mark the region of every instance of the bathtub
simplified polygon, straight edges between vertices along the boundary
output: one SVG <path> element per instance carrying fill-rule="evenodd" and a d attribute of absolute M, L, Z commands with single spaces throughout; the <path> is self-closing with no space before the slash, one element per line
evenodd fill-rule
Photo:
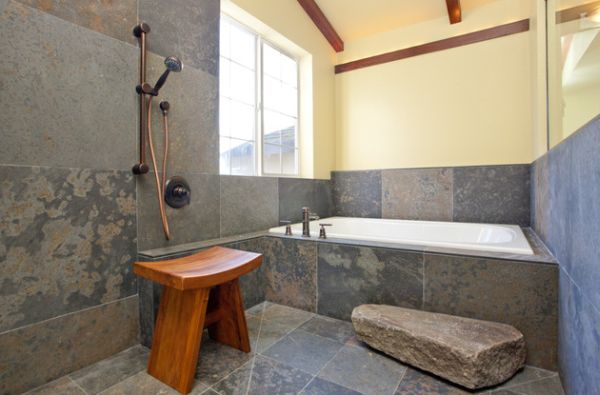
<path fill-rule="evenodd" d="M 328 238 L 372 241 L 413 245 L 499 252 L 524 255 L 533 255 L 533 252 L 527 240 L 520 227 L 515 225 L 502 225 L 448 222 L 419 221 L 403 220 L 338 217 L 333 217 L 310 222 L 311 237 L 316 238 L 319 234 L 319 223 L 328 223 L 333 225 L 327 228 L 327 234 Z M 302 223 L 292 224 L 292 234 L 299 237 L 302 233 Z M 285 226 L 268 229 L 270 234 L 285 234 Z"/>

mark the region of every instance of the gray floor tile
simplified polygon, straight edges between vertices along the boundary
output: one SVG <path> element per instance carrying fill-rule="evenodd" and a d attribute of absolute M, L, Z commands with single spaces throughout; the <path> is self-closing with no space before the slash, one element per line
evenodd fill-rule
<path fill-rule="evenodd" d="M 354 336 L 354 330 L 351 323 L 326 317 L 319 316 L 315 316 L 298 328 L 304 331 L 311 333 L 337 341 L 341 343 L 345 343 Z"/>
<path fill-rule="evenodd" d="M 82 388 L 90 395 L 97 394 L 123 380 L 145 369 L 147 365 L 149 350 L 142 346 L 135 346 L 124 351 L 110 358 L 101 361 L 71 374 L 70 377 Z"/>
<path fill-rule="evenodd" d="M 312 376 L 298 369 L 284 365 L 272 359 L 257 355 L 252 362 L 247 363 L 223 380 L 212 387 L 212 389 L 221 394 L 235 395 L 248 394 L 296 394 L 309 382 Z"/>
<path fill-rule="evenodd" d="M 255 316 L 247 316 L 246 321 L 250 340 L 251 348 L 253 352 L 257 352 L 257 343 L 260 325 L 261 323 L 261 319 Z"/>
<path fill-rule="evenodd" d="M 514 386 L 520 385 L 524 383 L 538 380 L 556 375 L 556 373 L 551 371 L 537 368 L 529 366 L 526 366 L 516 374 L 511 379 L 504 383 L 493 389 L 508 389 Z"/>
<path fill-rule="evenodd" d="M 315 377 L 309 384 L 300 394 L 303 395 L 360 395 L 360 393 L 331 382 Z"/>
<path fill-rule="evenodd" d="M 285 364 L 302 370 L 312 374 L 317 374 L 322 367 L 332 358 L 342 346 L 342 344 L 332 340 L 300 330 L 295 330 L 283 338 L 263 353 L 265 355 Z"/>
<path fill-rule="evenodd" d="M 201 348 L 198 367 L 196 373 L 196 379 L 206 384 L 211 385 L 217 382 L 230 373 L 244 364 L 252 358 L 253 353 L 246 353 L 228 346 L 220 344 L 212 340 L 203 341 Z"/>
<path fill-rule="evenodd" d="M 77 384 L 65 376 L 59 379 L 49 383 L 45 385 L 32 390 L 22 395 L 54 395 L 58 394 L 65 395 L 86 395 L 84 391 L 76 385 Z"/>
<path fill-rule="evenodd" d="M 513 393 L 523 395 L 565 395 L 558 375 L 555 375 L 551 377 L 530 382 L 500 390 L 501 391 L 510 391 Z M 491 393 L 495 395 L 502 392 L 496 391 Z"/>
<path fill-rule="evenodd" d="M 139 373 L 120 382 L 101 393 L 103 395 L 179 395 L 177 391 L 144 372 L 139 372 Z M 208 387 L 202 383 L 196 382 L 192 390 L 189 395 L 198 395 L 204 393 Z"/>
<path fill-rule="evenodd" d="M 250 316 L 254 316 L 261 317 L 264 310 L 267 307 L 269 303 L 265 301 L 249 308 L 245 311 L 247 317 Z"/>
<path fill-rule="evenodd" d="M 472 393 L 429 375 L 413 369 L 408 368 L 397 389 L 396 395 L 423 395 L 427 394 L 452 395 L 466 395 Z"/>
<path fill-rule="evenodd" d="M 306 311 L 293 308 L 281 305 L 269 303 L 266 307 L 263 313 L 263 319 L 280 324 L 282 324 L 297 327 L 312 318 L 315 315 Z"/>
<path fill-rule="evenodd" d="M 326 364 L 319 374 L 319 377 L 343 386 L 354 389 L 368 395 L 376 395 L 393 394 L 399 383 L 406 369 L 402 364 L 367 349 L 350 346 L 344 346 L 332 360 Z"/>
<path fill-rule="evenodd" d="M 277 342 L 286 335 L 295 329 L 298 326 L 294 323 L 279 323 L 262 319 L 260 326 L 260 333 L 256 345 L 256 352 L 263 352 Z"/>

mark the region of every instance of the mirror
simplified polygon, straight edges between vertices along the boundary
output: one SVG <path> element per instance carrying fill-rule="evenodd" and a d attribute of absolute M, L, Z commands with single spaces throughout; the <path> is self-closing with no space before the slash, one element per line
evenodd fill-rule
<path fill-rule="evenodd" d="M 548 7 L 548 74 L 549 114 L 549 144 L 551 148 L 576 131 L 600 113 L 600 1 L 580 0 L 548 0 Z"/>

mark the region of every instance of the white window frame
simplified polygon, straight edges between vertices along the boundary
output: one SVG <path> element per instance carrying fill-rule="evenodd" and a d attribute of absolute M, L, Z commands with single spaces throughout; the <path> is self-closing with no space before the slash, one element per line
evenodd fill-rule
<path fill-rule="evenodd" d="M 301 94 L 300 83 L 300 59 L 271 41 L 252 29 L 225 13 L 221 13 L 221 19 L 225 18 L 230 23 L 234 24 L 241 29 L 255 36 L 255 71 L 256 75 L 255 82 L 255 102 L 254 157 L 254 171 L 257 176 L 282 177 L 298 177 L 300 174 L 301 147 L 300 142 L 300 107 Z M 295 141 L 296 173 L 269 173 L 264 171 L 264 159 L 263 155 L 264 137 L 264 109 L 263 105 L 264 101 L 263 66 L 263 47 L 265 43 L 286 56 L 292 59 L 296 64 L 296 87 L 297 95 L 296 102 L 297 106 L 295 132 Z M 219 138 L 221 138 L 220 128 L 219 130 Z M 227 135 L 222 137 L 230 138 Z"/>

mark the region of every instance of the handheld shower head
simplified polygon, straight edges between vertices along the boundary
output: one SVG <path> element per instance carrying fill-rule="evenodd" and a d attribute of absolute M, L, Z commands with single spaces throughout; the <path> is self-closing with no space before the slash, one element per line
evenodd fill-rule
<path fill-rule="evenodd" d="M 165 59 L 164 63 L 166 68 L 166 69 L 160 77 L 153 89 L 154 96 L 158 95 L 159 90 L 160 90 L 166 81 L 168 76 L 170 72 L 180 72 L 183 68 L 183 64 L 180 59 L 174 56 L 170 56 Z"/>

